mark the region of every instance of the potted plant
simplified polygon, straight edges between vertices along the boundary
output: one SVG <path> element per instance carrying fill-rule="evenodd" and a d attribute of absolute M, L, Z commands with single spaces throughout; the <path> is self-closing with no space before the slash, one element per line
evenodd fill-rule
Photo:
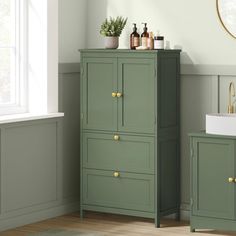
<path fill-rule="evenodd" d="M 102 22 L 100 33 L 101 35 L 105 36 L 105 48 L 114 49 L 118 48 L 119 44 L 119 37 L 121 34 L 126 24 L 127 20 L 127 17 L 126 19 L 120 16 L 116 17 L 118 18 L 114 18 L 110 17 L 108 21 L 107 17 L 103 23 Z"/>

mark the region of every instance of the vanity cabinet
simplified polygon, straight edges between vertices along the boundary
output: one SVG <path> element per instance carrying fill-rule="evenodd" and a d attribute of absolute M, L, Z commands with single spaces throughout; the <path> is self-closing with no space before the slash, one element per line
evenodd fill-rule
<path fill-rule="evenodd" d="M 179 58 L 180 54 L 179 50 L 148 51 L 118 50 L 89 49 L 81 51 L 81 132 L 81 217 L 84 210 L 88 210 L 155 218 L 156 227 L 160 227 L 160 217 L 166 215 L 174 213 L 179 217 L 179 69 L 180 65 Z"/>
<path fill-rule="evenodd" d="M 236 196 L 236 165 L 235 167 L 236 159 L 236 137 L 226 136 L 209 135 L 204 133 L 190 134 L 191 143 L 190 141 L 191 147 L 191 231 L 195 231 L 195 229 L 207 229 L 232 230 L 236 230 L 236 216 L 235 212 Z"/>

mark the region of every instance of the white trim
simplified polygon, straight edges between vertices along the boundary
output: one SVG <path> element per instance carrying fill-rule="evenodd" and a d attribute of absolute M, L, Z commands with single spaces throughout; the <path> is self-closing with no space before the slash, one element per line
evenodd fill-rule
<path fill-rule="evenodd" d="M 29 26 L 28 30 L 29 44 L 29 62 L 28 60 L 29 68 L 29 112 L 36 113 L 45 113 L 58 112 L 58 0 L 29 0 Z"/>
<path fill-rule="evenodd" d="M 44 119 L 55 118 L 59 117 L 63 117 L 64 115 L 64 113 L 57 112 L 59 113 L 52 113 L 42 114 L 38 114 L 26 113 L 22 114 L 8 115 L 0 116 L 0 124 L 12 123 L 19 122 L 28 121 Z"/>
<path fill-rule="evenodd" d="M 58 0 L 47 0 L 47 112 L 57 112 L 58 110 L 58 56 L 59 58 L 58 51 Z"/>
<path fill-rule="evenodd" d="M 47 31 L 47 25 L 45 25 L 45 21 L 47 21 L 47 0 L 28 0 L 28 66 L 28 73 L 29 105 L 29 113 L 47 113 L 47 72 L 47 49 L 46 45 Z"/>
<path fill-rule="evenodd" d="M 26 54 L 26 42 L 25 44 L 26 36 L 26 14 L 27 10 L 26 0 L 20 1 L 12 0 L 11 3 L 15 8 L 11 10 L 14 12 L 14 40 L 8 45 L 0 47 L 5 48 L 11 49 L 11 64 L 14 64 L 14 71 L 10 72 L 13 74 L 10 82 L 11 92 L 11 101 L 8 103 L 0 104 L 0 115 L 5 115 L 22 113 L 27 112 L 27 79 L 25 67 L 25 63 L 27 55 Z"/>

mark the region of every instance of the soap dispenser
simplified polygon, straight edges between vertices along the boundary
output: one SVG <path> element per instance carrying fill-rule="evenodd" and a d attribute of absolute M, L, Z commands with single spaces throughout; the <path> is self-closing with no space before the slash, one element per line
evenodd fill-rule
<path fill-rule="evenodd" d="M 141 44 L 143 47 L 147 47 L 148 46 L 147 43 L 149 36 L 149 32 L 148 34 L 147 30 L 148 32 L 147 23 L 141 23 L 145 25 L 144 26 L 143 30 L 144 30 L 142 34 L 141 35 Z"/>
<path fill-rule="evenodd" d="M 134 23 L 133 31 L 130 36 L 130 49 L 131 49 L 135 50 L 136 48 L 136 47 L 140 46 L 140 36 L 137 32 L 137 30 L 136 23 Z"/>

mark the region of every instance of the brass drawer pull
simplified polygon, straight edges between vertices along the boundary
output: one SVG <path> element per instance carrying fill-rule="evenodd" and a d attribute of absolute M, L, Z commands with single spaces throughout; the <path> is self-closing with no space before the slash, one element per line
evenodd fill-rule
<path fill-rule="evenodd" d="M 118 141 L 120 139 L 119 135 L 114 135 L 114 137 L 113 137 L 115 141 Z"/>
<path fill-rule="evenodd" d="M 117 93 L 113 92 L 112 95 L 113 98 L 117 97 Z"/>
<path fill-rule="evenodd" d="M 234 183 L 235 181 L 235 179 L 231 177 L 229 177 L 228 180 L 229 183 Z"/>
<path fill-rule="evenodd" d="M 114 172 L 113 175 L 116 179 L 117 178 L 120 176 L 120 173 L 118 172 Z"/>
<path fill-rule="evenodd" d="M 122 97 L 122 93 L 117 93 L 117 97 L 119 98 Z"/>

